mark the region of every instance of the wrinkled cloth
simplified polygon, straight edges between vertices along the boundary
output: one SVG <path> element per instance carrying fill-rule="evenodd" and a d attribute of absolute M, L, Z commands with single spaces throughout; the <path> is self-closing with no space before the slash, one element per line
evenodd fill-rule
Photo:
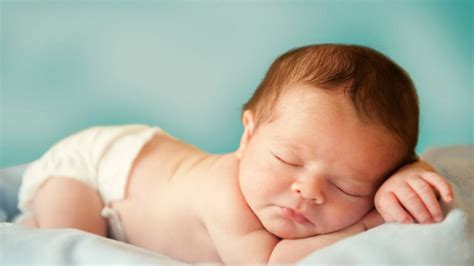
<path fill-rule="evenodd" d="M 385 224 L 341 241 L 320 250 L 314 252 L 300 261 L 297 265 L 315 264 L 320 265 L 388 265 L 474 265 L 472 253 L 474 245 L 472 214 L 473 210 L 474 146 L 462 146 L 435 149 L 428 151 L 422 158 L 429 162 L 443 175 L 450 180 L 454 190 L 454 201 L 448 205 L 443 205 L 443 209 L 447 216 L 441 223 L 428 225 L 414 224 Z M 100 237 L 73 229 L 33 229 L 10 223 L 0 223 L 0 265 L 51 263 L 66 265 L 84 265 L 109 263 L 118 264 L 145 264 L 162 265 L 179 264 L 180 262 L 152 252 L 117 241 Z"/>

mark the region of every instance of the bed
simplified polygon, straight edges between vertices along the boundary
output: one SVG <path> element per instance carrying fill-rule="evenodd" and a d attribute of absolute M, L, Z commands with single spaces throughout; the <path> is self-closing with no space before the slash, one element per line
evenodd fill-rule
<path fill-rule="evenodd" d="M 300 261 L 297 265 L 314 264 L 324 265 L 345 264 L 355 265 L 380 264 L 407 264 L 474 265 L 472 253 L 474 240 L 473 228 L 474 201 L 474 145 L 432 148 L 421 157 L 433 165 L 439 172 L 450 180 L 455 192 L 455 199 L 450 205 L 442 205 L 447 216 L 443 222 L 430 225 L 408 224 L 385 224 L 360 234 L 343 240 L 311 254 Z M 18 211 L 16 207 L 18 189 L 21 183 L 21 176 L 26 166 L 25 164 L 0 170 L 0 265 L 23 264 L 57 264 L 70 265 L 109 264 L 142 264 L 165 265 L 186 263 L 121 242 L 100 237 L 74 229 L 34 229 L 11 223 Z"/>

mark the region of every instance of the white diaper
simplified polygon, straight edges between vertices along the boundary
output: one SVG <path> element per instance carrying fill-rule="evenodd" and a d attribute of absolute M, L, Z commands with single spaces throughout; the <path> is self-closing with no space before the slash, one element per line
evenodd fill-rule
<path fill-rule="evenodd" d="M 123 199 L 128 176 L 135 159 L 144 145 L 157 133 L 166 133 L 159 128 L 142 125 L 127 125 L 121 126 L 93 127 L 75 134 L 62 140 L 45 153 L 40 159 L 30 164 L 25 172 L 20 190 L 18 207 L 22 213 L 22 217 L 26 217 L 33 213 L 33 198 L 37 190 L 49 177 L 56 176 L 66 177 L 81 181 L 97 190 L 105 206 L 101 213 L 108 220 L 110 236 L 115 239 L 127 242 L 118 215 L 110 206 L 111 202 Z"/>

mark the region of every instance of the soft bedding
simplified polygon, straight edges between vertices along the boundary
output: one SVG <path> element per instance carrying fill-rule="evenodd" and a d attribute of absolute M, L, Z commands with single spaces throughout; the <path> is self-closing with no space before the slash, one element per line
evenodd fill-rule
<path fill-rule="evenodd" d="M 422 157 L 432 164 L 439 172 L 450 180 L 456 193 L 454 202 L 443 207 L 447 216 L 443 222 L 430 225 L 408 224 L 386 224 L 336 243 L 312 254 L 300 261 L 299 265 L 308 264 L 328 265 L 339 264 L 361 265 L 374 264 L 407 264 L 474 265 L 472 250 L 474 241 L 472 216 L 474 212 L 474 146 L 457 146 L 459 147 L 438 148 L 429 151 Z M 179 264 L 180 262 L 152 252 L 117 241 L 103 238 L 74 229 L 33 229 L 4 221 L 0 226 L 0 265 L 50 263 L 69 265 L 83 265 L 108 263 L 129 264 L 149 264 L 160 265 Z M 14 167 L 0 171 L 0 220 L 11 220 L 17 212 L 16 207 L 16 195 L 24 166 Z"/>

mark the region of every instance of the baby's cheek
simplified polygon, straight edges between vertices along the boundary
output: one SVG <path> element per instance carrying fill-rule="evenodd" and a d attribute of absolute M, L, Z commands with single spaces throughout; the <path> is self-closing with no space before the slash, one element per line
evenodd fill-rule
<path fill-rule="evenodd" d="M 265 165 L 254 164 L 249 167 L 241 170 L 241 188 L 248 199 L 253 199 L 259 201 L 262 199 L 270 197 L 282 189 L 281 184 L 278 180 L 281 178 L 275 173 L 275 171 L 265 166 Z"/>
<path fill-rule="evenodd" d="M 363 218 L 367 214 L 370 209 L 372 209 L 371 205 L 369 201 L 364 199 L 360 199 L 360 202 L 354 203 L 356 202 L 346 202 L 342 203 L 338 206 L 333 209 L 332 215 L 329 215 L 330 219 L 329 223 L 330 223 L 334 226 L 333 231 L 336 231 L 347 227 L 357 222 Z"/>
<path fill-rule="evenodd" d="M 362 198 L 357 204 L 353 204 L 350 209 L 352 210 L 348 213 L 348 215 L 347 219 L 350 220 L 351 224 L 357 222 L 363 218 L 373 207 L 372 200 L 368 198 Z"/>
<path fill-rule="evenodd" d="M 351 215 L 347 212 L 338 212 L 331 215 L 329 216 L 327 221 L 328 229 L 329 229 L 327 233 L 337 231 L 345 228 L 351 225 L 356 222 L 356 220 L 353 215 Z"/>
<path fill-rule="evenodd" d="M 270 196 L 275 197 L 281 194 L 288 194 L 284 192 L 290 191 L 291 187 L 291 182 L 287 181 L 290 179 L 283 173 L 274 171 L 267 171 L 261 174 L 261 183 L 260 192 L 266 196 Z"/>
<path fill-rule="evenodd" d="M 273 193 L 282 191 L 286 189 L 290 189 L 291 185 L 291 181 L 293 180 L 292 173 L 288 171 L 279 165 L 277 165 L 270 163 L 262 164 L 260 168 L 259 167 L 260 172 L 259 177 L 261 180 L 262 186 L 264 186 L 265 190 L 270 191 L 270 189 Z"/>

